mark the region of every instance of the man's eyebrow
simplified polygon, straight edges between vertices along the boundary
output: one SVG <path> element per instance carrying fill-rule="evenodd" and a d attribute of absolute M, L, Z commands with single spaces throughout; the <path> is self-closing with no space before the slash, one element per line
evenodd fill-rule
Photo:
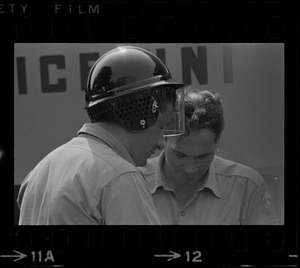
<path fill-rule="evenodd" d="M 208 153 L 204 153 L 196 157 L 201 157 L 211 154 L 213 152 L 206 152 Z"/>
<path fill-rule="evenodd" d="M 195 158 L 199 158 L 210 154 L 213 152 L 206 152 L 208 153 L 204 153 L 195 157 Z M 179 154 L 185 156 L 186 156 L 186 154 L 181 152 L 174 149 L 173 148 L 173 152 L 177 154 Z"/>

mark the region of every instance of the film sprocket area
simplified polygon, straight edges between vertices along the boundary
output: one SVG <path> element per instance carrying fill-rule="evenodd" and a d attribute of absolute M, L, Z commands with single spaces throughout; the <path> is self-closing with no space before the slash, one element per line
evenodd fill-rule
<path fill-rule="evenodd" d="M 11 112 L 1 105 L 1 114 L 7 119 L 0 144 L 0 153 L 1 176 L 0 215 L 0 267 L 7 267 L 105 267 L 132 266 L 163 267 L 167 266 L 178 267 L 187 266 L 198 267 L 296 267 L 298 263 L 297 211 L 296 140 L 296 73 L 297 59 L 296 50 L 299 33 L 295 23 L 299 5 L 294 0 L 287 3 L 276 1 L 260 3 L 229 1 L 223 2 L 191 1 L 186 2 L 158 1 L 152 2 L 146 1 L 127 3 L 121 1 L 82 2 L 59 3 L 54 1 L 48 1 L 44 4 L 38 1 L 20 4 L 4 3 L 0 4 L 0 25 L 5 49 L 1 51 L 0 75 L 4 82 L 5 100 L 9 100 Z M 283 43 L 285 47 L 285 151 L 284 224 L 277 226 L 15 226 L 13 205 L 16 200 L 13 195 L 14 157 L 13 83 L 13 52 L 15 43 L 44 43 L 101 43 L 105 42 L 126 43 L 275 43 Z"/>

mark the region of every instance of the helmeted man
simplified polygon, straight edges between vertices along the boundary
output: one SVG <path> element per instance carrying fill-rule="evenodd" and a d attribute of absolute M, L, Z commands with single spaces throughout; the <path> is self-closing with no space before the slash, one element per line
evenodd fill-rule
<path fill-rule="evenodd" d="M 86 123 L 78 132 L 76 137 L 53 151 L 40 161 L 24 180 L 21 186 L 18 198 L 18 204 L 20 208 L 20 216 L 19 225 L 107 225 L 143 224 L 150 225 L 160 223 L 153 201 L 143 177 L 137 167 L 145 165 L 148 159 L 160 145 L 162 135 L 181 135 L 184 131 L 184 111 L 183 92 L 184 84 L 174 81 L 168 68 L 152 53 L 142 48 L 130 46 L 122 46 L 114 49 L 101 56 L 95 63 L 91 69 L 88 77 L 86 93 L 86 110 L 92 123 Z"/>

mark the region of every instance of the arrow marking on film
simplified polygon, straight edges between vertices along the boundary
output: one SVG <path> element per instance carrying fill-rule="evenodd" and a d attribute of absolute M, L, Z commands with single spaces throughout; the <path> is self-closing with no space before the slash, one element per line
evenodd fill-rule
<path fill-rule="evenodd" d="M 169 261 L 180 257 L 181 255 L 175 252 L 171 251 L 168 251 L 173 254 L 167 255 L 169 254 L 164 254 L 159 255 L 157 254 L 153 256 L 155 257 L 171 257 L 166 261 Z"/>
<path fill-rule="evenodd" d="M 12 258 L 19 257 L 13 261 L 15 262 L 18 261 L 26 257 L 27 257 L 27 255 L 22 253 L 15 250 L 13 250 L 14 252 L 20 254 L 18 255 L 0 255 L 0 257 L 5 258 Z"/>

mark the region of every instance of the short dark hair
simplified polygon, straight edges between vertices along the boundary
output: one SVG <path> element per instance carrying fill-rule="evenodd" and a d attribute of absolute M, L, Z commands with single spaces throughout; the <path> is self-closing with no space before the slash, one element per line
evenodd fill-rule
<path fill-rule="evenodd" d="M 189 87 L 185 91 L 185 105 L 186 127 L 186 136 L 188 136 L 191 131 L 196 130 L 207 129 L 214 133 L 217 141 L 220 139 L 224 126 L 223 106 L 221 98 L 219 94 L 213 91 L 207 90 L 201 90 Z"/>

